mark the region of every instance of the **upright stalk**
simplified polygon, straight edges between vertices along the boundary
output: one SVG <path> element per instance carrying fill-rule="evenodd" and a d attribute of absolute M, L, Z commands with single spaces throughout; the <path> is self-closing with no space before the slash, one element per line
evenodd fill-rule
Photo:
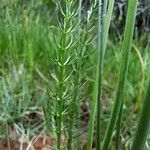
<path fill-rule="evenodd" d="M 94 125 L 96 109 L 97 106 L 97 121 L 96 132 L 97 130 L 96 139 L 96 149 L 99 150 L 100 150 L 101 146 L 101 134 L 100 136 L 101 125 L 100 120 L 101 122 L 101 105 L 102 87 L 102 81 L 103 63 L 104 58 L 105 44 L 104 46 L 105 34 L 104 25 L 105 21 L 105 17 L 107 13 L 107 2 L 109 1 L 105 0 L 103 2 L 103 10 L 102 7 L 102 1 L 100 0 L 98 0 L 98 34 L 98 56 L 97 71 L 96 75 L 95 88 L 93 95 L 94 102 L 93 100 L 91 107 L 92 108 L 90 118 L 89 124 L 88 141 L 88 150 L 92 150 L 93 137 Z"/>
<path fill-rule="evenodd" d="M 135 136 L 131 150 L 142 150 L 144 149 L 146 140 L 149 133 L 150 125 L 150 80 L 149 83 L 145 99 L 143 105 L 140 118 L 137 130 Z"/>
<path fill-rule="evenodd" d="M 96 135 L 96 149 L 99 150 L 100 150 L 100 133 L 101 123 L 100 125 L 101 117 L 101 95 L 102 91 L 101 93 L 102 89 L 102 66 L 103 60 L 102 55 L 103 57 L 102 46 L 103 48 L 102 39 L 103 38 L 102 35 L 102 10 L 101 5 L 102 7 L 102 1 L 100 0 L 98 2 L 98 53 L 99 51 L 98 58 L 98 84 L 97 89 L 98 87 L 97 96 L 97 120 Z"/>
<path fill-rule="evenodd" d="M 91 114 L 89 123 L 89 127 L 88 144 L 88 150 L 92 150 L 93 137 L 94 125 L 96 109 L 96 105 L 97 107 L 97 129 L 96 144 L 97 149 L 100 149 L 100 127 L 101 111 L 101 93 L 101 85 L 102 77 L 101 79 L 102 69 L 102 48 L 101 50 L 102 42 L 102 28 L 101 30 L 102 24 L 102 1 L 100 0 L 98 0 L 98 23 L 97 27 L 98 35 L 97 33 L 98 38 L 97 43 L 98 41 L 98 62 L 96 68 L 97 73 L 96 74 L 95 89 L 93 95 L 95 96 L 93 97 L 94 101 L 92 102 L 91 109 Z"/>
<path fill-rule="evenodd" d="M 72 146 L 73 130 L 75 115 L 75 111 L 78 109 L 79 105 L 77 101 L 78 99 L 79 90 L 80 86 L 80 60 L 78 60 L 78 58 L 81 59 L 81 58 L 80 54 L 82 53 L 80 49 L 79 50 L 79 46 L 77 46 L 79 53 L 78 52 L 77 56 L 78 54 L 77 59 L 75 63 L 76 70 L 74 72 L 74 91 L 73 95 L 72 110 L 70 110 L 69 117 L 69 123 L 68 138 L 68 143 L 67 148 L 68 150 L 72 150 Z M 80 28 L 81 18 L 81 14 L 82 0 L 79 0 L 78 13 L 78 40 L 80 40 Z"/>
<path fill-rule="evenodd" d="M 119 114 L 121 106 L 123 102 L 123 97 L 126 80 L 127 75 L 128 71 L 129 58 L 130 54 L 132 41 L 134 28 L 135 19 L 136 15 L 137 5 L 138 0 L 129 0 L 128 5 L 127 17 L 126 22 L 124 38 L 122 51 L 123 51 L 121 66 L 120 71 L 118 83 L 116 95 L 115 101 L 113 107 L 110 118 L 107 130 L 106 131 L 106 135 L 105 133 L 104 140 L 102 146 L 102 150 L 107 150 L 109 146 L 110 140 L 112 136 L 113 131 L 117 121 Z"/>
<path fill-rule="evenodd" d="M 56 128 L 57 134 L 57 150 L 60 150 L 61 148 L 61 141 L 62 125 L 62 119 L 63 103 L 63 93 L 64 75 L 65 77 L 64 73 L 65 69 L 64 68 L 64 50 L 65 49 L 60 49 L 59 54 L 59 61 L 61 64 L 59 67 L 59 72 L 58 70 L 59 74 L 58 72 L 59 76 L 59 77 L 58 81 L 59 79 L 58 88 L 59 90 L 58 91 L 57 106 L 57 114 L 56 118 L 57 124 L 57 130 Z M 62 36 L 63 41 L 61 47 L 63 48 L 65 43 L 66 36 L 65 32 Z"/>
<path fill-rule="evenodd" d="M 107 41 L 109 29 L 112 16 L 112 14 L 114 6 L 115 0 L 109 0 L 109 4 L 107 0 L 106 4 L 107 2 L 106 9 L 106 18 L 104 20 L 104 28 L 105 32 L 104 39 L 104 51 L 103 55 L 105 55 L 105 52 Z M 107 4 L 108 6 L 108 11 L 107 8 Z"/>
<path fill-rule="evenodd" d="M 98 85 L 97 89 L 98 87 L 97 100 L 97 125 L 96 132 L 97 130 L 96 134 L 97 132 L 96 139 L 96 149 L 99 150 L 100 150 L 101 146 L 101 132 L 100 134 L 101 128 L 101 106 L 102 90 L 102 84 L 103 68 L 104 52 L 104 32 L 105 34 L 104 27 L 104 19 L 106 14 L 107 6 L 107 0 L 104 0 L 103 3 L 103 10 L 102 7 L 102 1 L 100 0 L 98 2 L 98 49 L 99 53 L 98 62 Z"/>
<path fill-rule="evenodd" d="M 66 59 L 66 55 L 67 39 L 68 33 L 66 32 L 68 28 L 70 25 L 68 17 L 70 13 L 68 8 L 69 6 L 68 2 L 64 0 L 65 8 L 64 7 L 65 11 L 63 24 L 62 31 L 61 29 L 62 33 L 60 43 L 60 47 L 58 51 L 58 81 L 57 93 L 58 93 L 56 97 L 57 97 L 56 112 L 56 126 L 57 144 L 57 150 L 61 150 L 61 141 L 63 125 L 63 121 L 64 115 L 63 116 L 64 106 L 64 100 L 65 102 L 64 96 L 63 96 L 66 89 L 65 84 L 65 75 L 66 69 L 65 65 Z"/>
<path fill-rule="evenodd" d="M 121 106 L 118 118 L 116 128 L 116 139 L 115 143 L 116 141 L 115 146 L 115 150 L 119 150 L 120 142 L 120 136 L 121 124 L 123 109 L 123 104 L 122 102 Z"/>
<path fill-rule="evenodd" d="M 78 81 L 77 75 L 74 80 L 74 83 L 75 81 L 77 85 L 74 86 L 75 90 L 73 94 L 73 101 L 71 107 L 71 109 L 69 115 L 69 123 L 68 138 L 68 143 L 67 148 L 68 150 L 72 150 L 72 148 L 73 140 L 72 142 L 73 136 L 74 122 L 75 117 L 76 113 L 75 111 L 78 109 L 79 105 L 75 104 L 77 103 L 78 95 L 78 90 L 79 92 L 78 87 L 79 89 L 78 85 L 79 79 Z"/>
<path fill-rule="evenodd" d="M 137 55 L 140 63 L 141 69 L 141 79 L 140 86 L 139 95 L 136 103 L 135 110 L 138 111 L 136 110 L 140 108 L 140 104 L 143 91 L 144 87 L 144 64 L 142 58 L 142 57 L 139 51 L 135 46 L 135 45 L 132 44 L 133 51 L 134 49 Z M 115 150 L 119 150 L 120 140 L 121 140 L 120 137 L 121 121 L 122 119 L 122 111 L 123 103 L 122 103 L 118 119 L 116 127 L 116 137 Z"/>

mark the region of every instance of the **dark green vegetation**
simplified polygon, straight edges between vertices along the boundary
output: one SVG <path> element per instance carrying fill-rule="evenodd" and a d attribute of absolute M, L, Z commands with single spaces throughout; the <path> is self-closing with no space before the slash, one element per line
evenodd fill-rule
<path fill-rule="evenodd" d="M 136 0 L 128 0 L 128 10 L 118 17 L 117 11 L 113 11 L 113 4 L 116 10 L 118 10 L 113 0 L 106 1 L 93 1 L 89 4 L 82 0 L 77 1 L 66 0 L 59 2 L 54 2 L 46 0 L 33 1 L 15 0 L 1 0 L 0 9 L 1 9 L 0 20 L 0 141 L 6 140 L 7 149 L 11 149 L 12 142 L 18 142 L 18 137 L 24 137 L 27 148 L 32 147 L 34 137 L 47 135 L 53 139 L 53 147 L 58 150 L 63 149 L 88 149 L 94 149 L 96 144 L 97 149 L 103 148 L 101 150 L 112 149 L 130 149 L 137 150 L 137 147 L 142 150 L 145 144 L 145 149 L 150 149 L 149 122 L 149 87 L 147 94 L 146 91 L 150 74 L 150 53 L 149 34 L 145 32 L 147 30 L 147 23 L 143 24 L 143 28 L 137 24 L 138 20 L 134 21 L 135 17 L 140 17 L 136 14 Z M 146 12 L 142 17 L 147 20 L 148 16 Z M 123 20 L 121 27 L 119 17 Z M 133 34 L 134 23 L 136 27 Z M 141 149 L 136 145 L 140 143 Z M 137 124 L 140 117 L 140 125 Z M 11 137 L 15 134 L 15 139 Z"/>
<path fill-rule="evenodd" d="M 147 140 L 147 136 L 149 132 L 150 121 L 149 110 L 150 112 L 149 106 L 150 100 L 149 102 L 150 96 L 150 82 L 147 89 L 147 91 L 144 102 L 141 115 L 139 124 L 137 132 L 135 138 L 134 142 L 132 146 L 132 149 L 135 150 L 139 150 L 144 149 L 146 138 Z M 142 141 L 141 139 L 142 136 Z"/>

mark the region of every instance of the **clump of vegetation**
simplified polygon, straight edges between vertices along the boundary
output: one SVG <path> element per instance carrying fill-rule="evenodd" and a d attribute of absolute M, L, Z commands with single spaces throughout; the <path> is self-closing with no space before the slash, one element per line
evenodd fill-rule
<path fill-rule="evenodd" d="M 140 29 L 135 30 L 136 18 L 139 15 L 137 11 L 138 5 L 138 0 L 129 0 L 124 13 L 124 25 L 119 29 L 112 30 L 113 24 L 118 24 L 117 15 L 113 11 L 116 6 L 114 0 L 103 0 L 87 1 L 81 0 L 75 1 L 71 0 L 53 1 L 20 1 L 17 0 L 13 1 L 2 1 L 2 12 L 0 16 L 0 110 L 0 147 L 6 145 L 8 150 L 19 144 L 18 149 L 33 149 L 46 147 L 46 149 L 66 149 L 70 150 L 75 149 L 86 149 L 90 150 L 94 149 L 101 150 L 114 149 L 118 150 L 122 149 L 143 150 L 144 148 L 149 149 L 150 145 L 148 132 L 149 130 L 149 86 L 146 94 L 146 89 L 150 71 L 150 61 L 149 45 L 148 41 L 149 37 L 145 38 L 144 44 L 140 44 L 141 38 L 137 32 L 144 31 Z M 140 116 L 139 126 L 136 125 Z M 144 102 L 142 98 L 146 95 Z M 120 34 L 121 30 L 124 33 Z"/>

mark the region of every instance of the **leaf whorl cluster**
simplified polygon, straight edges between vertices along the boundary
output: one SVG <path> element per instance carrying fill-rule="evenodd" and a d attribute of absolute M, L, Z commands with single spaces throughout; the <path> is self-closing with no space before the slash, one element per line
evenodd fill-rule
<path fill-rule="evenodd" d="M 83 99 L 83 94 L 81 89 L 86 81 L 84 78 L 84 76 L 91 67 L 86 63 L 89 57 L 93 52 L 93 50 L 90 50 L 90 44 L 95 41 L 95 37 L 92 33 L 96 27 L 88 24 L 83 24 L 82 20 L 81 15 L 82 6 L 78 7 L 76 1 L 68 0 L 64 1 L 55 2 L 56 6 L 58 10 L 57 25 L 50 26 L 51 36 L 53 37 L 51 43 L 54 43 L 52 48 L 49 50 L 51 62 L 53 63 L 53 68 L 51 72 L 51 78 L 53 82 L 52 88 L 50 94 L 50 99 L 47 103 L 45 109 L 45 117 L 48 130 L 53 131 L 56 135 L 58 150 L 61 144 L 60 142 L 62 134 L 65 134 L 68 140 L 68 143 L 72 144 L 72 138 L 78 136 L 80 133 L 80 119 L 81 113 L 80 109 Z M 88 20 L 92 15 L 92 7 L 91 10 Z"/>

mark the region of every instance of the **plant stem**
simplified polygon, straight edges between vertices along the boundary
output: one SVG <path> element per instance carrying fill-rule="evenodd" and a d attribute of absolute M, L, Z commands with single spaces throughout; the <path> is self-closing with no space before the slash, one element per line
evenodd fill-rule
<path fill-rule="evenodd" d="M 96 135 L 96 149 L 99 150 L 100 150 L 100 135 L 101 123 L 100 125 L 101 119 L 101 102 L 102 86 L 102 74 L 103 58 L 103 37 L 102 32 L 103 34 L 102 25 L 102 21 L 103 23 L 102 18 L 102 4 L 101 0 L 99 0 L 98 3 L 98 49 L 99 53 L 98 57 L 99 55 L 98 60 L 98 85 L 97 89 L 98 87 L 97 100 L 97 120 Z"/>
<path fill-rule="evenodd" d="M 92 99 L 95 100 L 91 102 L 91 110 L 89 122 L 88 133 L 88 150 L 92 150 L 93 136 L 94 128 L 95 116 L 97 103 L 96 99 L 96 95 L 98 90 L 96 87 L 98 86 L 95 86 L 99 83 L 97 82 L 98 80 L 97 76 L 96 79 L 94 88 L 92 96 L 93 96 Z M 98 74 L 97 72 L 96 74 Z"/>
<path fill-rule="evenodd" d="M 128 71 L 129 58 L 130 54 L 131 47 L 133 35 L 135 19 L 136 15 L 137 5 L 138 0 L 129 0 L 127 16 L 125 30 L 123 45 L 122 51 L 123 51 L 121 66 L 120 71 L 118 83 L 116 95 L 115 101 L 113 106 L 109 122 L 108 127 L 105 134 L 104 139 L 102 146 L 102 150 L 107 150 L 110 142 L 110 140 L 112 136 L 113 131 L 117 121 L 118 117 L 122 102 L 123 102 L 123 97 L 126 80 L 127 75 Z"/>
<path fill-rule="evenodd" d="M 135 140 L 134 138 L 133 144 L 131 150 L 142 150 L 144 149 L 146 140 L 149 133 L 150 125 L 150 80 L 149 83 L 145 99 L 143 105 L 140 118 L 137 130 L 135 136 Z"/>
<path fill-rule="evenodd" d="M 98 36 L 98 49 L 100 53 L 99 54 L 98 63 L 99 61 L 98 71 L 99 69 L 98 73 L 99 71 L 98 80 L 98 85 L 97 102 L 97 127 L 96 131 L 97 131 L 96 141 L 97 145 L 96 144 L 96 149 L 99 150 L 101 149 L 101 132 L 100 134 L 101 126 L 101 107 L 102 91 L 102 81 L 103 71 L 103 67 L 104 55 L 105 47 L 104 43 L 105 37 L 104 22 L 107 9 L 107 0 L 104 0 L 103 3 L 103 9 L 101 8 L 102 2 L 103 1 L 99 0 L 98 13 L 99 17 L 98 22 L 98 27 L 99 25 L 98 30 L 99 30 L 98 33 L 99 33 Z"/>
<path fill-rule="evenodd" d="M 59 57 L 59 61 L 60 61 L 62 65 L 59 66 L 59 86 L 58 84 L 59 88 L 58 95 L 58 100 L 56 101 L 58 101 L 57 105 L 58 103 L 57 108 L 57 150 L 60 150 L 61 148 L 61 138 L 62 122 L 62 111 L 63 111 L 62 109 L 63 105 L 62 107 L 63 101 L 63 91 L 64 75 L 64 64 L 63 66 L 64 62 L 64 51 L 62 48 L 59 53 L 60 54 Z M 63 45 L 64 45 L 66 37 L 66 34 L 63 34 L 62 37 L 63 41 L 62 43 L 64 44 L 60 47 L 64 47 Z"/>
<path fill-rule="evenodd" d="M 68 146 L 67 144 L 68 150 L 72 150 L 72 144 L 73 130 L 73 126 L 74 122 L 75 112 L 77 108 L 80 109 L 80 106 L 77 101 L 79 92 L 80 76 L 80 60 L 77 59 L 77 61 L 75 63 L 76 71 L 74 71 L 74 76 L 75 74 L 74 81 L 74 92 L 73 96 L 72 109 L 70 112 L 69 117 L 69 125 L 70 125 L 68 133 Z M 80 31 L 81 15 L 82 0 L 79 0 L 78 13 L 78 40 L 80 40 L 80 35 L 81 37 Z M 79 52 L 77 58 L 79 57 L 79 59 L 81 59 L 81 56 L 80 56 L 82 52 L 81 51 L 79 48 L 79 46 L 77 47 L 79 50 Z M 78 111 L 80 111 L 79 109 Z"/>
<path fill-rule="evenodd" d="M 103 64 L 105 47 L 104 43 L 105 37 L 104 38 L 105 34 L 104 25 L 105 21 L 105 17 L 107 10 L 107 0 L 104 0 L 103 9 L 102 8 L 102 1 L 100 0 L 98 2 L 98 60 L 96 77 L 94 95 L 93 93 L 94 97 L 93 96 L 94 101 L 92 103 L 92 107 L 89 124 L 88 144 L 88 150 L 92 150 L 93 137 L 94 125 L 96 109 L 96 105 L 97 107 L 97 127 L 96 132 L 97 130 L 96 141 L 96 149 L 99 150 L 100 150 L 101 144 L 100 134 L 101 126 L 101 105 L 102 87 L 102 80 Z"/>
<path fill-rule="evenodd" d="M 73 101 L 71 107 L 72 107 L 69 114 L 69 123 L 68 138 L 68 143 L 67 148 L 68 150 L 72 150 L 72 144 L 73 132 L 73 128 L 75 116 L 75 112 L 79 106 L 78 105 L 76 102 L 78 97 L 79 85 L 78 87 L 79 83 L 79 76 L 76 72 L 74 81 L 75 87 L 74 86 L 75 90 L 73 94 Z"/>
<path fill-rule="evenodd" d="M 120 140 L 120 136 L 121 124 L 122 116 L 123 108 L 123 104 L 122 102 L 121 106 L 118 118 L 116 128 L 116 137 L 115 150 L 119 150 Z"/>
<path fill-rule="evenodd" d="M 100 47 L 101 37 L 101 0 L 99 0 L 98 3 L 98 62 L 96 68 L 96 79 L 93 92 L 92 96 L 93 100 L 91 106 L 91 112 L 89 124 L 88 137 L 88 150 L 92 150 L 93 137 L 94 127 L 95 117 L 97 104 L 98 106 L 100 105 L 99 96 L 100 98 L 100 93 L 99 91 L 100 85 L 99 81 L 101 81 L 100 74 L 101 67 L 100 62 L 100 55 L 101 51 Z M 98 120 L 97 119 L 98 124 L 97 122 L 97 128 L 100 124 Z M 98 136 L 97 138 L 98 140 L 96 141 L 100 141 Z M 100 117 L 100 112 L 98 117 L 99 119 Z M 100 64 L 100 68 L 99 66 Z M 98 133 L 99 135 L 99 132 Z"/>
<path fill-rule="evenodd" d="M 140 88 L 138 99 L 136 105 L 135 110 L 139 109 L 141 100 L 142 92 L 143 94 L 144 84 L 143 86 L 144 82 L 144 64 L 140 53 L 138 49 L 132 44 L 133 51 L 134 49 L 136 53 L 137 53 L 138 57 L 141 67 L 141 74 L 142 80 L 140 84 L 141 85 Z M 120 138 L 121 121 L 122 117 L 122 113 L 123 109 L 122 111 L 123 104 L 122 102 L 121 108 L 118 119 L 117 123 L 116 132 L 116 140 L 115 149 L 118 150 L 119 150 Z"/>
<path fill-rule="evenodd" d="M 103 55 L 105 55 L 105 52 L 107 41 L 109 29 L 112 16 L 113 9 L 115 1 L 116 0 L 109 0 L 109 4 L 107 1 L 108 5 L 108 10 L 106 14 L 106 18 L 104 20 L 104 28 L 105 32 L 104 41 L 104 51 Z M 107 9 L 107 4 L 106 7 Z"/>
<path fill-rule="evenodd" d="M 69 126 L 71 127 L 69 127 L 68 136 L 68 143 L 67 147 L 69 147 L 66 149 L 71 150 L 72 150 L 72 144 L 73 132 L 73 128 L 75 116 L 75 112 L 77 109 L 78 108 L 76 102 L 78 94 L 78 87 L 76 87 L 76 88 L 73 95 L 74 95 L 73 100 L 72 106 L 71 104 L 72 110 L 70 111 L 69 118 L 70 116 L 69 120 L 70 118 L 69 122 Z M 76 83 L 78 83 L 78 78 L 75 78 Z"/>
<path fill-rule="evenodd" d="M 57 125 L 56 129 L 57 135 L 57 150 L 60 150 L 61 148 L 61 142 L 62 126 L 63 126 L 62 123 L 62 117 L 64 116 L 62 116 L 64 100 L 63 95 L 64 90 L 65 70 L 65 64 L 64 66 L 65 60 L 65 51 L 67 34 L 66 31 L 68 25 L 68 21 L 66 17 L 64 17 L 63 30 L 62 32 L 60 44 L 61 48 L 60 48 L 58 53 L 59 53 L 58 60 L 61 65 L 59 65 L 58 70 L 58 89 L 57 94 L 58 92 L 57 105 L 57 112 L 56 117 Z M 67 8 L 66 10 L 66 16 L 67 14 Z M 65 5 L 67 5 L 66 3 L 68 2 L 65 2 Z"/>

